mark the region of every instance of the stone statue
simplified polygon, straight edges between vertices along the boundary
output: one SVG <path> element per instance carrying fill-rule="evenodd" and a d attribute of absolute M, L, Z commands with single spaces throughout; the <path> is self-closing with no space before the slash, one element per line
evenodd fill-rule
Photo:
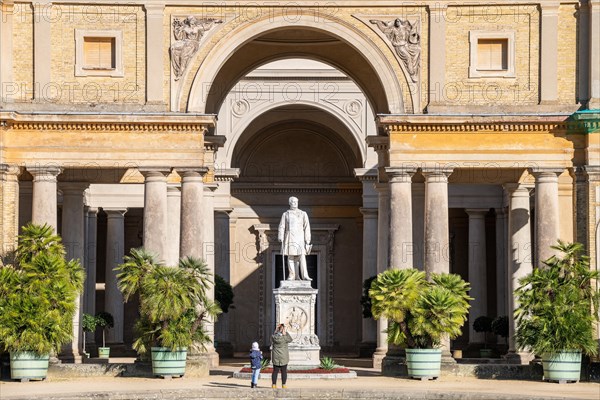
<path fill-rule="evenodd" d="M 203 19 L 199 20 L 193 16 L 189 16 L 184 19 L 174 19 L 172 24 L 175 41 L 170 48 L 171 59 L 175 80 L 179 80 L 183 74 L 190 61 L 199 49 L 199 44 L 203 34 L 212 28 L 215 24 L 222 23 L 222 20 L 210 19 Z"/>
<path fill-rule="evenodd" d="M 278 239 L 282 244 L 282 256 L 288 256 L 288 276 L 287 280 L 295 280 L 296 276 L 297 266 L 299 265 L 301 279 L 307 281 L 313 280 L 308 275 L 306 261 L 306 255 L 310 253 L 311 247 L 310 243 L 311 239 L 311 234 L 309 220 L 306 213 L 298 208 L 298 199 L 290 196 L 289 201 L 290 209 L 283 214 L 279 225 L 278 234 Z"/>
<path fill-rule="evenodd" d="M 418 22 L 413 25 L 407 20 L 403 21 L 397 17 L 394 21 L 386 22 L 378 20 L 370 20 L 369 22 L 377 25 L 379 29 L 383 32 L 390 41 L 396 52 L 402 61 L 408 72 L 413 82 L 417 82 L 420 65 L 420 36 L 418 32 Z"/>

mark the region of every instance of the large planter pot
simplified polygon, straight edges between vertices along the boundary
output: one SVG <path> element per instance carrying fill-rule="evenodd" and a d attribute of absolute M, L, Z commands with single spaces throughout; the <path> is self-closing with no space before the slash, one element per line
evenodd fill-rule
<path fill-rule="evenodd" d="M 568 351 L 566 350 L 558 353 L 544 354 L 542 357 L 544 380 L 555 381 L 559 383 L 578 382 L 580 378 L 581 366 L 581 351 Z"/>
<path fill-rule="evenodd" d="M 185 374 L 187 351 L 186 347 L 172 352 L 170 349 L 162 347 L 151 347 L 151 355 L 153 374 L 157 376 L 161 376 L 165 378 L 170 378 L 174 376 L 182 376 Z"/>
<path fill-rule="evenodd" d="M 406 349 L 406 356 L 408 375 L 413 378 L 424 380 L 434 379 L 440 376 L 441 366 L 441 349 Z"/>
<path fill-rule="evenodd" d="M 98 347 L 98 356 L 99 358 L 108 359 L 110 356 L 110 347 Z"/>
<path fill-rule="evenodd" d="M 40 356 L 32 352 L 10 352 L 10 359 L 11 379 L 18 380 L 25 383 L 31 379 L 37 379 L 44 380 L 47 376 L 49 359 L 49 355 Z"/>

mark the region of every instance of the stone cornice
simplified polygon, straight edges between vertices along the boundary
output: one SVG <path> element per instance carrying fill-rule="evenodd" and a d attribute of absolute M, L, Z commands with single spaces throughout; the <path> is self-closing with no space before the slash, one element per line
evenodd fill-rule
<path fill-rule="evenodd" d="M 237 183 L 236 186 L 231 188 L 231 193 L 362 193 L 362 185 L 352 184 L 340 184 L 329 186 L 305 185 L 307 184 L 287 185 L 275 186 L 271 185 L 267 186 L 260 186 L 256 184 L 245 184 Z"/>
<path fill-rule="evenodd" d="M 438 115 L 425 115 L 380 115 L 377 119 L 377 124 L 388 132 L 409 133 L 419 132 L 424 133 L 453 133 L 457 132 L 466 133 L 492 132 L 497 133 L 514 133 L 549 132 L 579 134 L 597 132 L 600 128 L 600 119 L 572 119 L 570 115 L 565 114 L 551 115 Z"/>
<path fill-rule="evenodd" d="M 229 168 L 225 169 L 215 169 L 214 181 L 219 182 L 230 182 L 234 180 L 235 179 L 239 178 L 240 171 L 239 168 Z"/>
<path fill-rule="evenodd" d="M 0 127 L 6 127 L 21 130 L 87 130 L 110 131 L 167 131 L 205 133 L 217 123 L 215 115 L 193 114 L 126 114 L 112 113 L 98 114 L 72 114 L 68 113 L 52 114 L 23 114 L 15 112 L 0 112 Z"/>

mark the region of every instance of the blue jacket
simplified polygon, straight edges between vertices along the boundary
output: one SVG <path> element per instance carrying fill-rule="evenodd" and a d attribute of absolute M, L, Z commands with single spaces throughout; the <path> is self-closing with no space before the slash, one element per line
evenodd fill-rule
<path fill-rule="evenodd" d="M 252 350 L 249 355 L 250 356 L 251 364 L 251 368 L 254 369 L 260 369 L 261 367 L 261 361 L 263 358 L 262 352 L 257 350 Z"/>

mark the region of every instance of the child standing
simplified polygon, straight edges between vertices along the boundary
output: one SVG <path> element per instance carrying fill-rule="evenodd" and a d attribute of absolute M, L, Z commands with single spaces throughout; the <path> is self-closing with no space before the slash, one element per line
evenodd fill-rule
<path fill-rule="evenodd" d="M 260 374 L 261 368 L 261 361 L 263 358 L 262 352 L 260 351 L 259 346 L 257 342 L 253 342 L 249 356 L 250 356 L 251 365 L 252 373 L 251 384 L 251 388 L 256 388 Z"/>

